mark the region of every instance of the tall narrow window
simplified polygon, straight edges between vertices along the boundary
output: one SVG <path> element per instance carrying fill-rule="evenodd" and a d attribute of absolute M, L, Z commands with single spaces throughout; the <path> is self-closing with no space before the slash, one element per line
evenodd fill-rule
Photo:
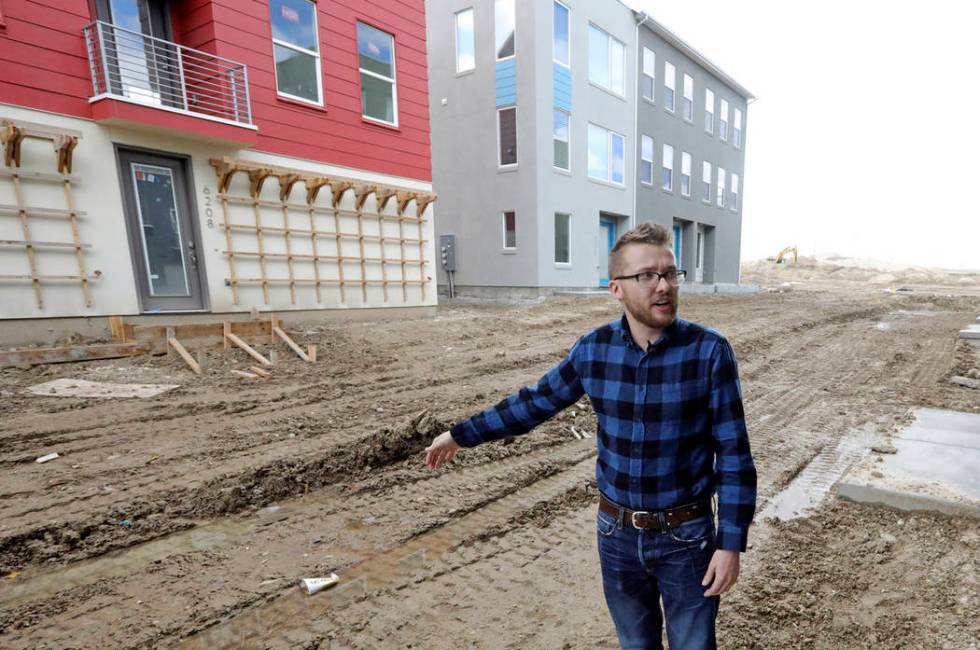
<path fill-rule="evenodd" d="M 554 23 L 553 28 L 553 60 L 567 67 L 570 66 L 570 25 L 569 10 L 567 6 L 556 0 L 553 5 L 553 9 L 554 13 L 553 18 Z"/>
<path fill-rule="evenodd" d="M 555 213 L 555 255 L 554 259 L 557 264 L 570 264 L 570 214 Z"/>
<path fill-rule="evenodd" d="M 675 112 L 675 99 L 676 71 L 675 66 L 669 62 L 665 61 L 664 70 L 665 77 L 664 82 L 665 89 L 664 102 L 665 109 L 671 112 Z"/>
<path fill-rule="evenodd" d="M 566 171 L 570 169 L 569 143 L 569 123 L 570 117 L 568 113 L 558 109 L 554 109 L 553 114 L 553 139 L 554 157 L 553 164 L 555 168 L 561 169 Z"/>
<path fill-rule="evenodd" d="M 682 115 L 685 120 L 689 122 L 693 122 L 693 100 L 694 96 L 693 87 L 693 78 L 687 74 L 683 74 L 683 102 Z"/>
<path fill-rule="evenodd" d="M 717 191 L 716 202 L 718 207 L 725 207 L 726 175 L 725 168 L 718 167 L 717 186 Z"/>
<path fill-rule="evenodd" d="M 503 212 L 503 248 L 510 250 L 516 249 L 516 215 L 514 211 Z"/>
<path fill-rule="evenodd" d="M 728 137 L 729 115 L 729 104 L 727 100 L 721 98 L 720 103 L 719 128 L 720 140 L 727 141 Z"/>
<path fill-rule="evenodd" d="M 682 179 L 681 194 L 686 197 L 691 197 L 691 176 L 692 158 L 690 154 L 686 152 L 682 152 Z"/>
<path fill-rule="evenodd" d="M 516 165 L 518 161 L 517 150 L 516 107 L 505 107 L 498 110 L 498 166 L 505 167 Z"/>
<path fill-rule="evenodd" d="M 664 144 L 662 154 L 662 189 L 669 191 L 673 191 L 673 168 L 674 150 L 672 145 Z"/>
<path fill-rule="evenodd" d="M 620 134 L 590 123 L 588 129 L 588 173 L 591 178 L 621 185 L 625 184 L 625 138 Z"/>
<path fill-rule="evenodd" d="M 495 0 L 495 21 L 494 28 L 496 59 L 500 60 L 515 56 L 516 52 L 516 15 L 515 0 Z"/>
<path fill-rule="evenodd" d="M 471 8 L 455 13 L 456 68 L 457 74 L 475 69 L 474 10 Z"/>
<path fill-rule="evenodd" d="M 714 94 L 712 90 L 705 88 L 705 112 L 704 125 L 707 132 L 713 134 L 714 128 Z"/>
<path fill-rule="evenodd" d="M 641 140 L 641 182 L 647 184 L 652 185 L 653 181 L 654 149 L 654 145 L 653 140 L 650 136 L 642 135 Z"/>
<path fill-rule="evenodd" d="M 654 93 L 655 85 L 655 52 L 643 46 L 642 53 L 642 75 L 641 82 L 642 86 L 641 90 L 643 98 L 653 102 L 655 97 Z"/>
<path fill-rule="evenodd" d="M 603 88 L 620 95 L 625 94 L 625 45 L 594 25 L 589 25 L 589 80 Z"/>
<path fill-rule="evenodd" d="M 742 111 L 738 108 L 734 108 L 734 146 L 737 148 L 741 148 L 742 140 Z"/>
<path fill-rule="evenodd" d="M 730 209 L 736 212 L 738 208 L 739 190 L 739 178 L 738 174 L 732 173 L 731 176 L 731 202 Z"/>
<path fill-rule="evenodd" d="M 711 182 L 712 172 L 711 165 L 708 161 L 703 161 L 703 171 L 702 175 L 703 185 L 703 191 L 702 200 L 710 204 L 712 188 Z"/>
<path fill-rule="evenodd" d="M 394 41 L 392 35 L 360 22 L 357 25 L 359 63 L 361 81 L 362 115 L 367 118 L 397 126 L 397 96 L 395 76 L 395 62 Z"/>
<path fill-rule="evenodd" d="M 321 70 L 316 4 L 307 0 L 271 0 L 269 4 L 274 50 L 277 90 L 279 95 L 290 98 L 322 105 Z"/>

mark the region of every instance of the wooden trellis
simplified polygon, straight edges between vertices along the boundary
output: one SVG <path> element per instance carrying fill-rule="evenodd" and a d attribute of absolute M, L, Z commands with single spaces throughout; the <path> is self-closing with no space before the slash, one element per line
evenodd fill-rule
<path fill-rule="evenodd" d="M 437 198 L 432 193 L 354 179 L 321 175 L 304 171 L 227 158 L 211 160 L 218 177 L 218 197 L 221 203 L 229 272 L 226 282 L 232 289 L 234 304 L 239 304 L 239 285 L 260 285 L 265 303 L 269 304 L 271 287 L 285 285 L 289 287 L 291 303 L 297 305 L 297 287 L 305 285 L 315 288 L 317 304 L 322 302 L 321 286 L 331 285 L 339 287 L 341 303 L 347 302 L 347 286 L 360 286 L 363 302 L 368 302 L 368 285 L 381 285 L 385 303 L 389 297 L 389 286 L 401 286 L 403 301 L 408 301 L 409 287 L 418 286 L 424 302 L 427 285 L 424 229 L 426 208 Z M 240 277 L 235 259 L 258 258 L 259 277 Z M 254 215 L 253 223 L 232 222 L 230 211 L 231 205 L 252 206 Z M 394 244 L 395 236 L 385 233 L 384 222 L 398 222 L 399 259 L 392 259 L 386 251 L 386 244 Z M 234 246 L 233 232 L 255 233 L 256 251 L 246 251 Z M 230 193 L 232 179 L 239 171 L 249 177 L 248 196 L 235 196 Z M 283 227 L 263 225 L 261 213 L 263 208 L 280 209 Z M 271 176 L 279 181 L 278 201 L 261 198 L 263 184 Z M 266 260 L 286 260 L 286 277 L 270 276 Z M 266 237 L 282 238 L 286 253 L 268 253 Z M 290 202 L 291 191 L 299 181 L 305 184 L 305 203 Z M 290 215 L 306 211 L 310 228 L 292 227 Z M 313 254 L 295 253 L 294 246 L 298 238 L 309 238 Z M 357 233 L 342 232 L 341 217 L 354 217 L 357 227 Z M 318 229 L 316 218 L 318 214 L 332 217 L 333 230 Z M 297 263 L 311 264 L 313 278 L 297 278 Z M 358 256 L 345 255 L 342 244 L 345 240 L 358 242 Z M 377 241 L 380 248 L 380 257 L 369 256 L 365 248 L 366 241 Z M 323 264 L 336 264 L 337 279 L 323 278 Z M 340 205 L 348 190 L 354 194 L 354 210 L 345 209 Z M 380 265 L 381 279 L 368 279 L 368 265 Z M 330 205 L 317 205 L 316 201 L 325 187 L 330 193 Z M 365 234 L 364 225 L 368 220 L 377 222 L 378 235 Z M 397 202 L 397 215 L 385 214 L 386 207 L 393 197 Z M 365 212 L 365 203 L 372 193 L 375 197 L 375 212 Z M 356 279 L 345 272 L 345 265 L 356 265 L 360 275 Z M 406 223 L 417 226 L 418 237 L 406 237 Z M 419 279 L 409 279 L 405 270 L 414 266 L 419 268 Z M 325 254 L 321 244 L 331 238 L 334 242 L 332 254 Z M 406 209 L 413 200 L 416 204 L 416 216 L 406 216 Z M 416 245 L 419 257 L 406 257 Z M 400 272 L 393 278 L 394 268 Z"/>
<path fill-rule="evenodd" d="M 90 280 L 97 279 L 99 274 L 88 276 L 83 250 L 91 246 L 81 243 L 77 218 L 86 216 L 85 212 L 75 209 L 73 187 L 80 182 L 79 178 L 71 175 L 73 152 L 81 136 L 79 131 L 64 130 L 27 122 L 2 119 L 0 123 L 0 141 L 3 145 L 5 169 L 0 169 L 0 178 L 9 178 L 13 183 L 15 205 L 0 204 L 0 216 L 13 216 L 19 220 L 23 239 L 0 239 L 0 246 L 23 248 L 26 254 L 30 275 L 0 274 L 0 281 L 28 281 L 32 284 L 39 310 L 44 308 L 42 283 L 76 281 L 80 283 L 86 306 L 92 307 Z M 21 146 L 25 137 L 52 141 L 56 158 L 57 174 L 21 171 Z M 67 209 L 27 206 L 24 198 L 22 182 L 31 182 L 62 185 Z M 39 273 L 37 260 L 39 253 L 44 250 L 59 251 L 73 250 L 77 261 L 79 275 L 43 275 Z M 72 242 L 35 241 L 31 235 L 31 219 L 56 219 L 69 221 L 72 237 Z"/>

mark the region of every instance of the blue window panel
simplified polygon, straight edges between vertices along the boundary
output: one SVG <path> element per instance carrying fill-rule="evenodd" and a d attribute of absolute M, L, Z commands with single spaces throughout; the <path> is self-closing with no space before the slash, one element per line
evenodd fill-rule
<path fill-rule="evenodd" d="M 572 111 L 572 84 L 571 73 L 568 68 L 557 63 L 554 63 L 554 106 L 568 112 Z"/>
<path fill-rule="evenodd" d="M 496 100 L 496 106 L 502 106 L 516 103 L 517 88 L 516 77 L 516 59 L 510 59 L 503 61 L 497 62 L 495 70 Z"/>

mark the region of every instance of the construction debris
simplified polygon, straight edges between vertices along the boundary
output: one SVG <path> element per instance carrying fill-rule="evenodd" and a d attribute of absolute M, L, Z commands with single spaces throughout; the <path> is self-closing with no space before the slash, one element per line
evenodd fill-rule
<path fill-rule="evenodd" d="M 35 463 L 45 463 L 55 459 L 59 458 L 59 453 L 55 452 L 40 457 L 36 459 Z"/>
<path fill-rule="evenodd" d="M 339 581 L 339 577 L 335 573 L 331 573 L 327 578 L 308 578 L 300 580 L 300 586 L 306 590 L 309 595 L 312 595 L 318 592 L 336 585 Z"/>

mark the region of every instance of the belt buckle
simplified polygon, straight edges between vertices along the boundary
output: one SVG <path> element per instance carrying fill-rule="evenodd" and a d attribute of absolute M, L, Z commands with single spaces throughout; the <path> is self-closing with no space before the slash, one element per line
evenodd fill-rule
<path fill-rule="evenodd" d="M 646 529 L 637 524 L 637 515 L 648 517 L 653 513 L 646 511 L 635 511 L 631 513 L 631 523 L 634 528 L 641 529 Z"/>

